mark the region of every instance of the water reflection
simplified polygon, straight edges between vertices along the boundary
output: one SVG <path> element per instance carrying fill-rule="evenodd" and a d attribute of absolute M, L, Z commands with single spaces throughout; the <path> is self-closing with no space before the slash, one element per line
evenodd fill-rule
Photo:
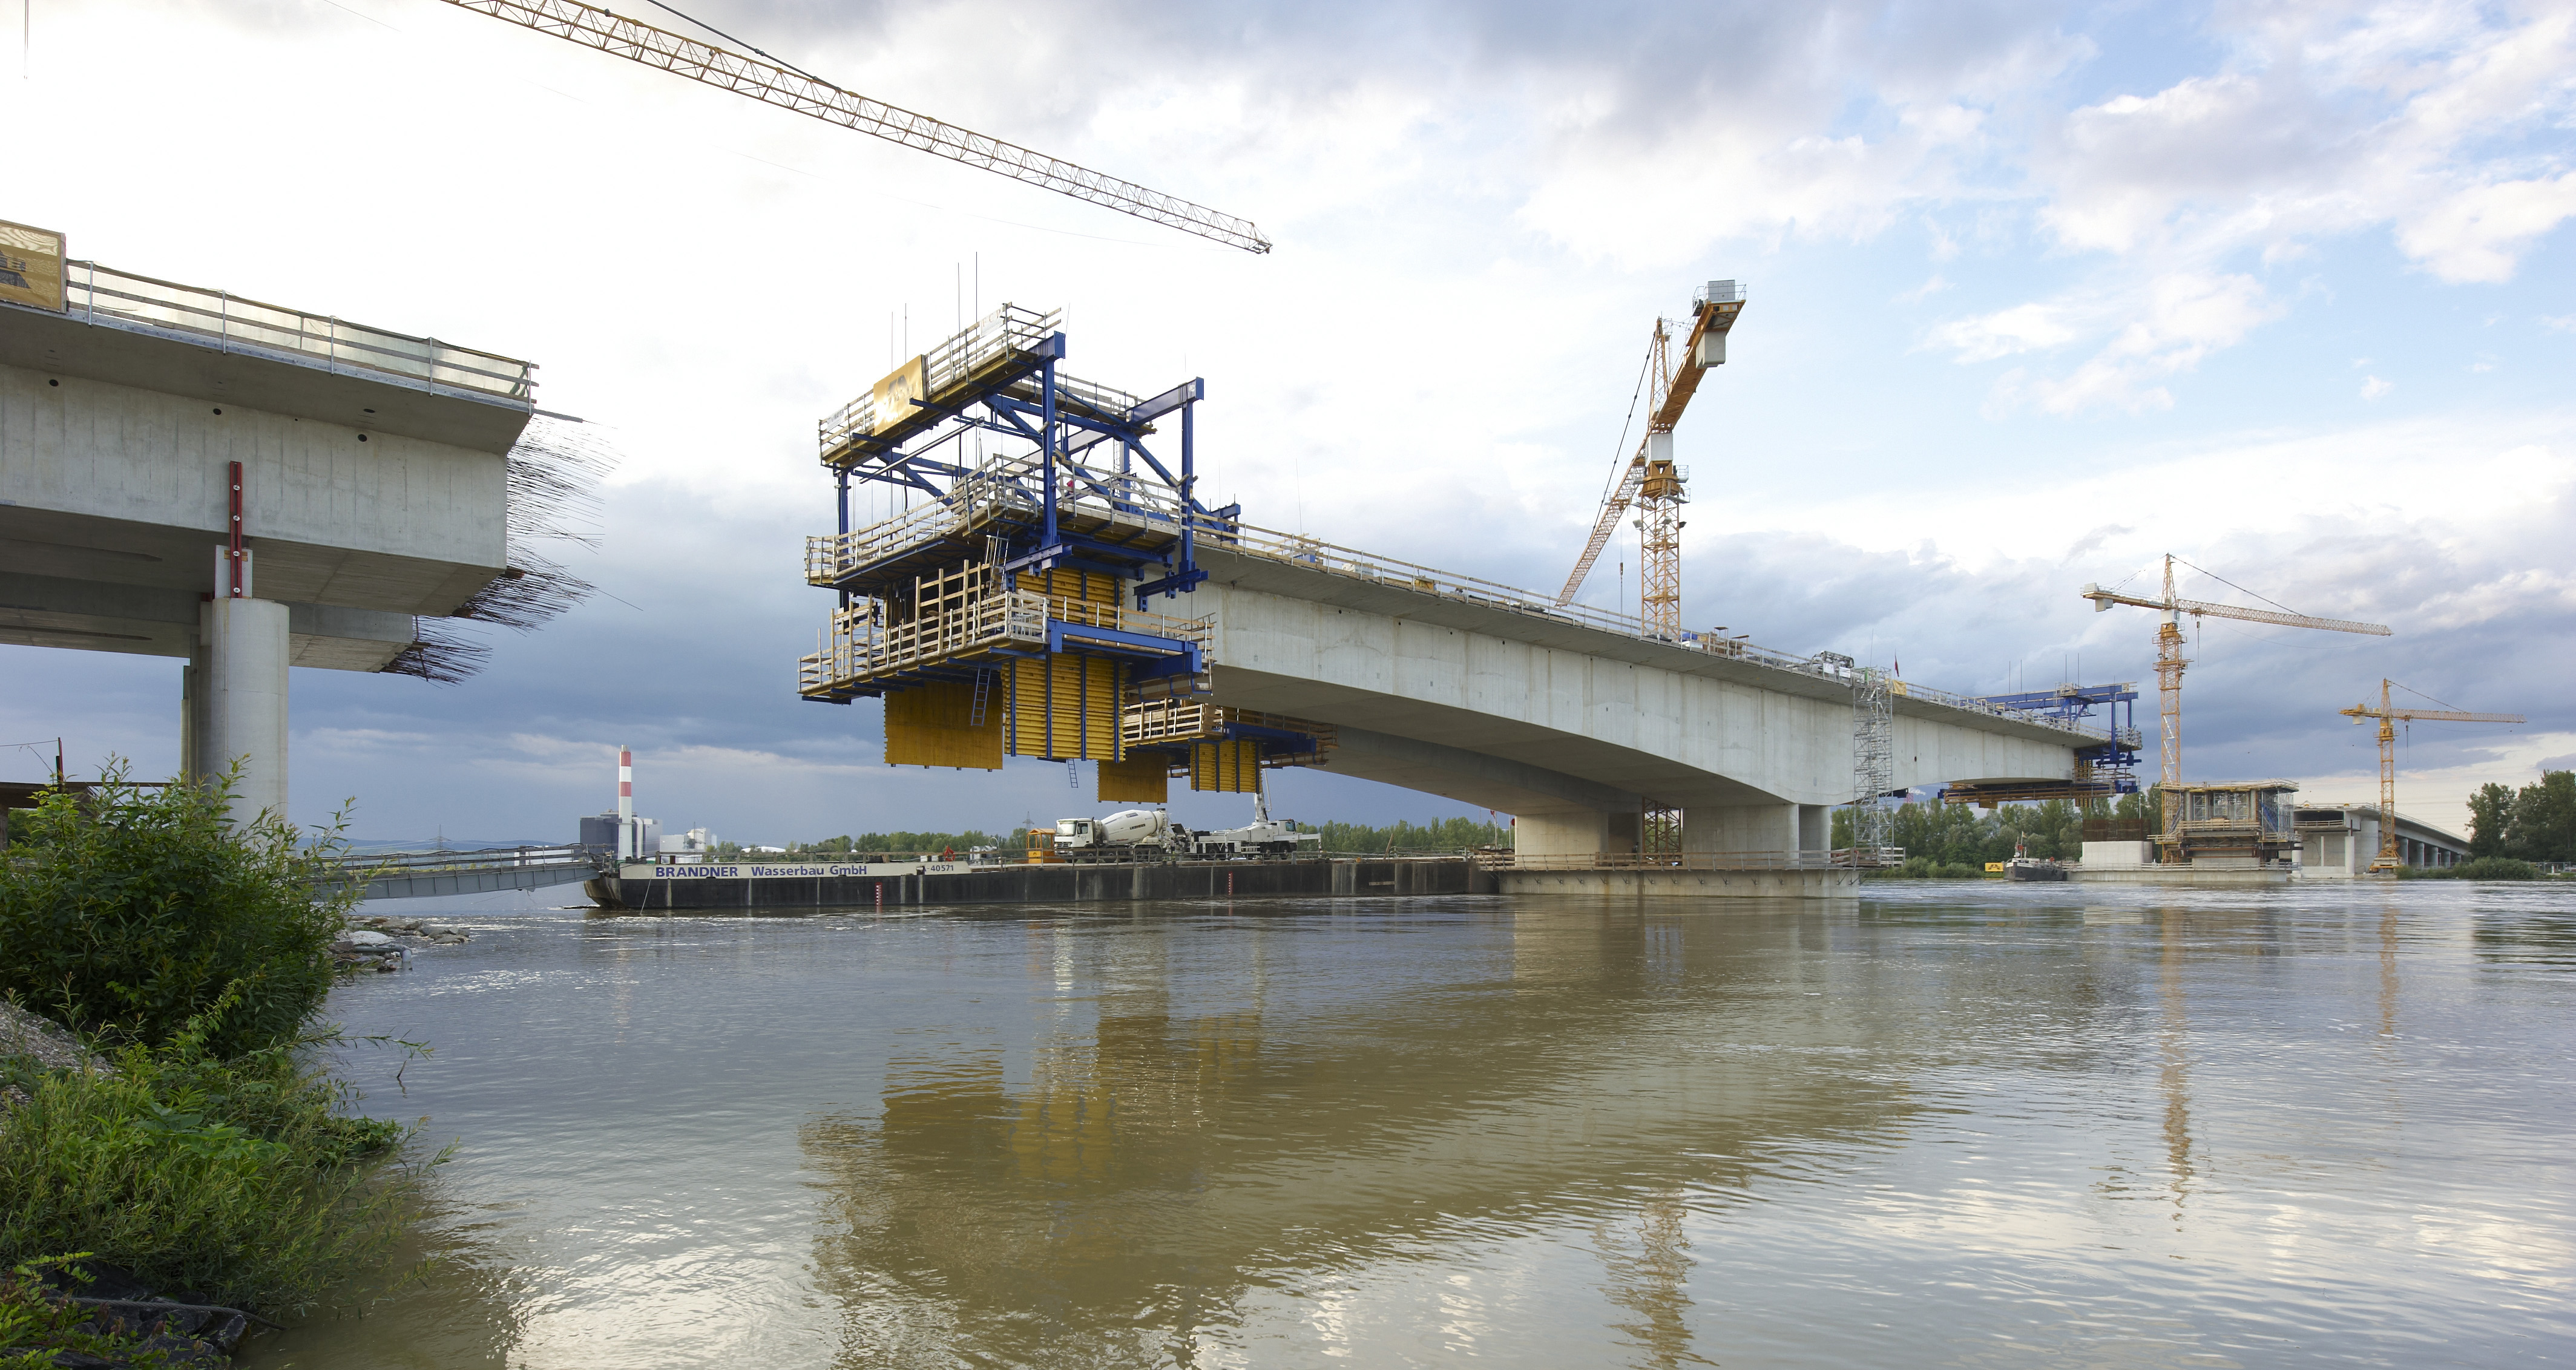
<path fill-rule="evenodd" d="M 2158 994 L 2162 1012 L 2160 1085 L 2164 1102 L 2162 1127 L 2176 1221 L 2180 1221 L 2192 1172 L 2189 1100 L 2190 1025 L 2183 978 L 2187 946 L 2180 912 L 2166 911 L 2160 918 Z"/>
<path fill-rule="evenodd" d="M 1901 1063 L 1916 1046 L 1888 998 L 1913 994 L 1898 963 L 1847 962 L 1830 971 L 1801 953 L 1831 935 L 1822 916 L 1519 918 L 1498 922 L 1499 944 L 1428 965 L 1400 927 L 1318 964 L 1310 941 L 1256 923 L 1211 954 L 1201 929 L 1155 921 L 1107 937 L 1033 928 L 1027 975 L 1050 1001 L 1035 1036 L 890 1062 L 879 1113 L 820 1118 L 801 1137 L 827 1197 L 819 1281 L 846 1309 L 845 1364 L 879 1363 L 940 1345 L 967 1359 L 1059 1363 L 1070 1357 L 1191 1364 L 1194 1346 L 1241 1324 L 1247 1290 L 1330 1281 L 1329 1271 L 1471 1238 L 1509 1237 L 1569 1215 L 1591 1226 L 1620 1331 L 1655 1365 L 1692 1365 L 1685 1214 L 1695 1194 L 1811 1169 L 1819 1157 L 1883 1142 L 1915 1106 Z M 1284 970 L 1302 992 L 1269 992 Z"/>

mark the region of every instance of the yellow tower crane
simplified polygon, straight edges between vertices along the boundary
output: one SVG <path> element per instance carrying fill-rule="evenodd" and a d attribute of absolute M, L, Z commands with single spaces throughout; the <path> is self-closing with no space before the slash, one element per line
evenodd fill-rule
<path fill-rule="evenodd" d="M 2528 720 L 2519 714 L 2484 713 L 2446 709 L 2392 708 L 2390 694 L 2393 682 L 2383 677 L 2381 700 L 2375 709 L 2365 702 L 2338 711 L 2358 723 L 2367 718 L 2378 718 L 2381 847 L 2370 867 L 2371 873 L 2394 872 L 2402 864 L 2398 858 L 2395 795 L 2395 722 L 2400 721 L 2486 722 L 2520 724 Z"/>
<path fill-rule="evenodd" d="M 2180 757 L 2180 689 L 2186 661 L 2182 654 L 2183 636 L 2178 625 L 2181 614 L 2215 617 L 2284 626 L 2387 636 L 2392 631 L 2384 625 L 2324 618 L 2179 598 L 2175 593 L 2174 570 L 2177 558 L 2169 554 L 2164 557 L 2162 597 L 2154 599 L 2121 595 L 2088 583 L 2081 592 L 2101 613 L 2116 604 L 2160 610 L 2165 616 L 2158 628 L 2156 670 L 2159 682 L 2161 729 L 2162 832 L 2176 833 L 2179 813 Z"/>
<path fill-rule="evenodd" d="M 1650 339 L 1646 368 L 1650 402 L 1648 428 L 1639 448 L 1601 508 L 1589 541 L 1558 598 L 1559 605 L 1572 602 L 1630 503 L 1638 504 L 1641 539 L 1640 617 L 1644 633 L 1670 640 L 1680 639 L 1680 508 L 1686 501 L 1686 470 L 1672 460 L 1672 433 L 1707 369 L 1725 362 L 1725 339 L 1746 299 L 1739 281 L 1712 281 L 1695 297 L 1680 366 L 1672 364 L 1672 322 L 1658 317 Z"/>

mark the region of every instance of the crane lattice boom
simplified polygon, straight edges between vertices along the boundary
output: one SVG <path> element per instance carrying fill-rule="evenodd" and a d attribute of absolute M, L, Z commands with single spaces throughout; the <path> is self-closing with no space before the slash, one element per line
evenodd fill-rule
<path fill-rule="evenodd" d="M 782 67 L 665 31 L 574 0 L 448 0 L 452 4 L 813 117 L 1258 254 L 1270 252 L 1272 244 L 1249 221 L 852 92 Z"/>
<path fill-rule="evenodd" d="M 2179 598 L 2163 600 L 2125 596 L 2088 587 L 2083 596 L 2103 607 L 2116 604 L 2285 626 L 2332 630 L 2375 635 L 2390 635 L 2391 630 L 2384 625 L 2331 619 Z"/>
<path fill-rule="evenodd" d="M 2522 715 L 2453 710 L 2391 707 L 2392 681 L 2383 677 L 2381 701 L 2375 709 L 2366 701 L 2338 712 L 2359 722 L 2367 717 L 2380 720 L 2377 738 L 2380 754 L 2381 805 L 2380 809 L 2381 847 L 2370 867 L 2371 872 L 2396 871 L 2402 864 L 2399 854 L 2395 800 L 2395 721 L 2448 721 L 2522 724 L 2527 721 Z"/>

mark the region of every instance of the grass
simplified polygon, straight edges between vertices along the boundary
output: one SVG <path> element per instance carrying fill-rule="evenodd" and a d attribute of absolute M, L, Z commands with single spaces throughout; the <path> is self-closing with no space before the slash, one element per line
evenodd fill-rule
<path fill-rule="evenodd" d="M 333 1037 L 315 1036 L 221 1060 L 203 1050 L 208 1024 L 202 1019 L 160 1048 L 129 1045 L 109 1056 L 114 1071 L 44 1070 L 25 1057 L 0 1063 L 26 1100 L 11 1108 L 0 1134 L 0 1256 L 22 1261 L 44 1252 L 81 1251 L 128 1270 L 156 1289 L 185 1289 L 215 1303 L 293 1313 L 312 1307 L 328 1288 L 389 1247 L 417 1207 L 418 1168 L 365 1162 L 393 1156 L 407 1132 L 400 1124 L 348 1114 L 351 1090 L 312 1063 Z"/>

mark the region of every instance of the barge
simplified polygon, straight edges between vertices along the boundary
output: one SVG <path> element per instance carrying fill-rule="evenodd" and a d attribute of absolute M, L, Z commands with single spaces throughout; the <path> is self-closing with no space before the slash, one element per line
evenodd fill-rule
<path fill-rule="evenodd" d="M 1496 874 L 1470 856 L 1422 858 L 1319 858 L 1255 861 L 1011 864 L 927 861 L 820 864 L 681 863 L 627 864 L 586 881 L 582 888 L 598 908 L 615 911 L 799 908 L 868 909 L 925 906 L 1047 904 L 1151 900 L 1220 900 L 1234 898 L 1435 895 L 1497 892 Z"/>

